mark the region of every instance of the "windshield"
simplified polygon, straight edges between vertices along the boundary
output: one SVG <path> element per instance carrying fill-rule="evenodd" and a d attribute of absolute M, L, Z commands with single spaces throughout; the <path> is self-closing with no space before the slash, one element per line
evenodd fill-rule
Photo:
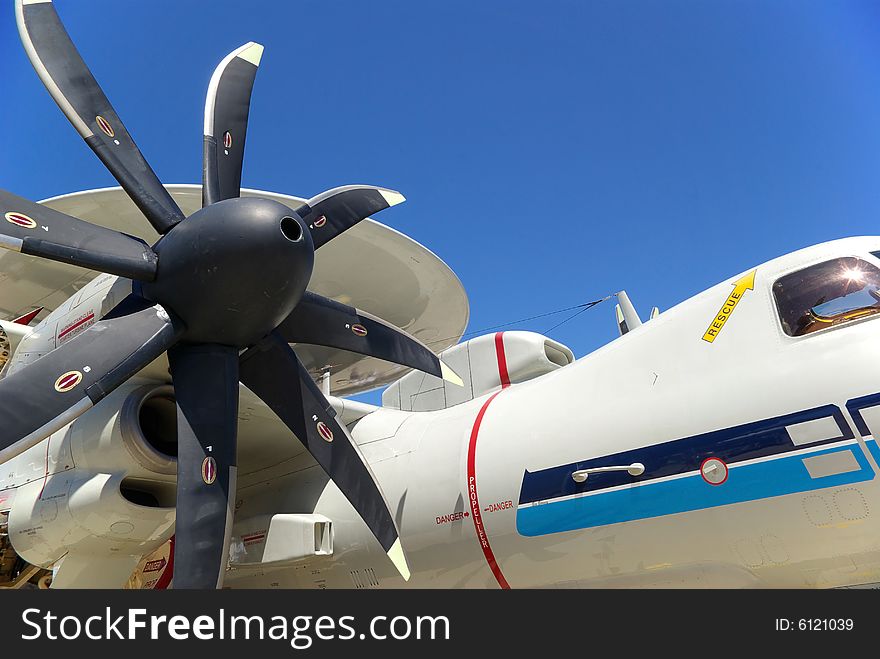
<path fill-rule="evenodd" d="M 819 264 L 785 276 L 775 282 L 773 290 L 784 331 L 791 336 L 799 336 L 867 316 L 880 313 L 880 268 L 856 257 L 845 257 Z"/>

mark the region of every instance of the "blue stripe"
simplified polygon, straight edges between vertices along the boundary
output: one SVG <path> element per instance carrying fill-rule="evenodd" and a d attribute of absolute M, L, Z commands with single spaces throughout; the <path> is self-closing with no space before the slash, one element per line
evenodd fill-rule
<path fill-rule="evenodd" d="M 727 481 L 719 486 L 708 485 L 699 474 L 657 483 L 648 483 L 619 490 L 521 508 L 517 512 L 517 531 L 523 536 L 535 536 L 589 528 L 698 510 L 867 481 L 874 478 L 874 472 L 857 443 L 841 448 L 833 448 L 795 456 L 787 456 L 731 469 Z M 859 465 L 860 470 L 812 479 L 803 463 L 803 458 L 852 450 Z M 872 443 L 872 451 L 876 451 L 876 443 Z"/>
<path fill-rule="evenodd" d="M 880 448 L 876 440 L 870 438 L 866 438 L 866 444 L 875 461 L 880 465 Z"/>

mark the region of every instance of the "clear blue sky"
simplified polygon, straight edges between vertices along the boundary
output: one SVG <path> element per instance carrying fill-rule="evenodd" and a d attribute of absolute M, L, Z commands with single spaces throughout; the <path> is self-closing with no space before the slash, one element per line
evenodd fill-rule
<path fill-rule="evenodd" d="M 432 249 L 456 271 L 471 297 L 471 331 L 626 290 L 643 315 L 655 304 L 664 309 L 754 264 L 797 248 L 841 236 L 880 233 L 880 5 L 876 2 L 701 0 L 495 2 L 161 1 L 56 0 L 58 10 L 89 65 L 163 182 L 199 182 L 203 97 L 212 69 L 225 53 L 251 39 L 267 46 L 253 96 L 243 185 L 307 196 L 343 183 L 371 183 L 400 189 L 409 201 L 380 218 Z M 0 16 L 0 186 L 33 199 L 115 184 L 43 90 L 19 43 L 10 1 Z M 617 335 L 610 302 L 554 331 L 579 357 Z M 563 319 L 560 315 L 521 327 L 541 331 Z"/>

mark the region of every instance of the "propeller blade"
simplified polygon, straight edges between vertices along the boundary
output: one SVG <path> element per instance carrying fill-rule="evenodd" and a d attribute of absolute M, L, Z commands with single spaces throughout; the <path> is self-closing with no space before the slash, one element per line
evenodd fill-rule
<path fill-rule="evenodd" d="M 16 0 L 16 14 L 19 33 L 29 59 L 52 97 L 74 127 L 111 173 L 158 232 L 162 235 L 185 217 L 146 161 L 75 47 L 59 18 L 51 0 Z"/>
<path fill-rule="evenodd" d="M 71 422 L 160 355 L 175 343 L 183 327 L 162 308 L 135 295 L 130 295 L 105 317 L 87 330 L 34 362 L 0 380 L 0 463 L 16 456 Z"/>
<path fill-rule="evenodd" d="M 203 207 L 223 200 L 240 196 L 242 167 L 251 95 L 253 85 L 263 51 L 263 45 L 251 42 L 232 52 L 223 59 L 214 72 L 209 85 L 205 105 L 204 132 L 203 185 L 202 191 Z"/>
<path fill-rule="evenodd" d="M 410 574 L 393 517 L 375 478 L 347 431 L 335 418 L 335 412 L 289 345 L 274 332 L 264 342 L 250 349 L 241 356 L 240 376 L 242 383 L 262 399 L 300 440 L 361 516 L 404 578 L 408 580 Z"/>
<path fill-rule="evenodd" d="M 315 249 L 320 247 L 359 222 L 373 214 L 405 201 L 405 197 L 397 191 L 372 186 L 360 185 L 350 185 L 332 189 L 315 196 L 295 211 L 304 220 L 311 232 Z"/>
<path fill-rule="evenodd" d="M 0 215 L 6 222 L 0 221 L 0 247 L 30 255 L 45 258 L 131 279 L 151 281 L 155 278 L 158 257 L 144 241 L 118 232 L 86 222 L 17 196 L 0 189 Z"/>
<path fill-rule="evenodd" d="M 181 344 L 168 351 L 178 411 L 178 455 L 177 500 L 174 557 L 174 589 L 212 589 L 221 587 L 227 563 L 236 485 L 236 453 L 239 383 L 238 348 L 209 344 L 197 345 Z"/>
<path fill-rule="evenodd" d="M 426 346 L 417 339 L 404 331 L 371 314 L 314 293 L 307 291 L 294 310 L 277 328 L 277 333 L 289 343 L 305 343 L 336 348 L 381 359 L 413 368 L 447 380 L 461 386 L 462 380 Z"/>

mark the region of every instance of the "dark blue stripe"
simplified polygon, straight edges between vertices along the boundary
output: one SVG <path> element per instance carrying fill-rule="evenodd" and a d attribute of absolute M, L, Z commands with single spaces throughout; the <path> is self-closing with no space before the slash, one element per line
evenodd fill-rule
<path fill-rule="evenodd" d="M 863 436 L 868 436 L 872 434 L 862 416 L 860 410 L 871 407 L 877 406 L 880 402 L 880 393 L 876 393 L 849 400 L 846 404 L 846 408 L 852 416 L 858 430 Z"/>
<path fill-rule="evenodd" d="M 521 504 L 553 499 L 583 492 L 605 489 L 635 482 L 646 481 L 699 469 L 702 462 L 709 457 L 719 457 L 728 464 L 788 452 L 802 448 L 793 444 L 786 430 L 786 426 L 826 417 L 833 416 L 840 431 L 840 436 L 812 444 L 817 446 L 855 437 L 840 410 L 836 405 L 826 405 L 821 407 L 632 450 L 533 472 L 525 471 L 519 502 Z M 634 477 L 625 472 L 611 472 L 592 477 L 583 483 L 577 483 L 570 477 L 574 470 L 617 465 L 627 465 L 640 461 L 647 468 L 643 475 Z"/>

